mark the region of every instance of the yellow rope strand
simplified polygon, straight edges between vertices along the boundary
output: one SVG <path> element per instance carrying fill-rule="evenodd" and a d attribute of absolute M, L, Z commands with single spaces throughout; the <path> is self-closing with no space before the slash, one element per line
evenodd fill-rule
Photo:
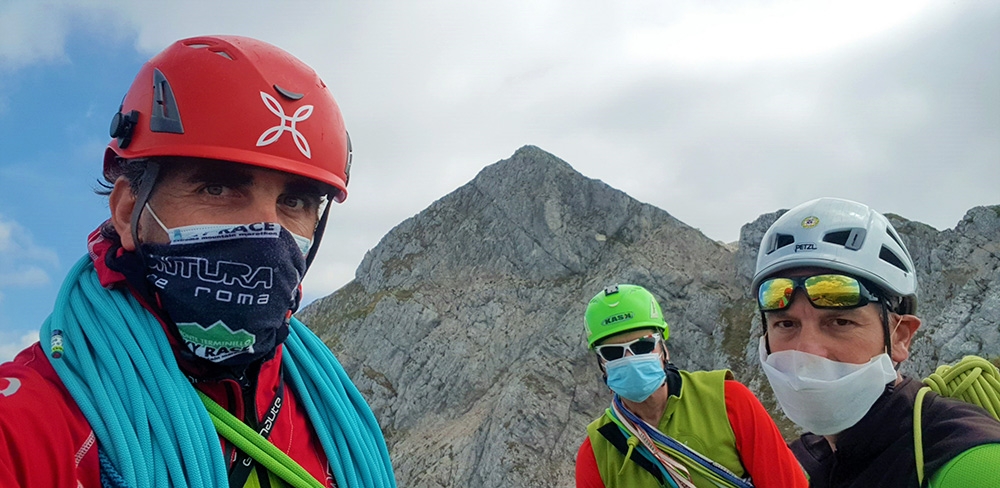
<path fill-rule="evenodd" d="M 996 419 L 1000 421 L 1000 370 L 990 362 L 978 356 L 966 356 L 954 365 L 941 365 L 927 378 L 923 380 L 924 384 L 940 395 L 954 398 L 980 406 Z"/>
<path fill-rule="evenodd" d="M 923 380 L 924 387 L 919 391 L 915 401 L 913 429 L 916 467 L 919 482 L 922 487 L 924 474 L 923 469 L 922 428 L 922 410 L 923 398 L 927 391 L 933 391 L 942 396 L 954 398 L 982 407 L 995 419 L 1000 420 L 1000 370 L 984 358 L 969 355 L 961 359 L 956 365 L 940 365 L 933 374 Z"/>

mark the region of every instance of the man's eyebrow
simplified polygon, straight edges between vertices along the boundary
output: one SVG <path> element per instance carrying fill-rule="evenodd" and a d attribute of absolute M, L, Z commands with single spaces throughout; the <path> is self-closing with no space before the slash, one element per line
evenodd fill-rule
<path fill-rule="evenodd" d="M 326 193 L 322 188 L 322 185 L 313 180 L 302 178 L 304 179 L 297 179 L 290 181 L 285 184 L 285 188 L 286 192 L 309 193 L 319 195 Z"/>
<path fill-rule="evenodd" d="M 223 167 L 212 165 L 206 165 L 199 168 L 189 174 L 185 181 L 189 183 L 210 183 L 223 184 L 236 187 L 244 187 L 252 185 L 253 181 L 253 175 L 249 172 L 239 168 Z"/>
<path fill-rule="evenodd" d="M 788 308 L 777 310 L 765 312 L 768 316 L 778 319 L 785 318 L 788 316 Z"/>

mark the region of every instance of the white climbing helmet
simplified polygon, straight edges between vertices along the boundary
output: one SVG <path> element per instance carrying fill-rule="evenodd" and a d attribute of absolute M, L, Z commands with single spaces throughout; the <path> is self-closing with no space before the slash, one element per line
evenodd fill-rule
<path fill-rule="evenodd" d="M 803 267 L 821 267 L 843 272 L 870 282 L 883 292 L 902 299 L 896 308 L 898 313 L 913 314 L 916 307 L 917 283 L 913 261 L 894 228 L 883 215 L 863 204 L 838 198 L 820 198 L 802 204 L 788 211 L 770 226 L 761 242 L 751 288 L 755 294 L 763 280 L 784 270 Z"/>

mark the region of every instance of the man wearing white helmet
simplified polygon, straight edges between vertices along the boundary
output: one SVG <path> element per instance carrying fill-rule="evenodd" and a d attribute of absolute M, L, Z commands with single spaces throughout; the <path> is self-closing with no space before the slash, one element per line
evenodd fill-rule
<path fill-rule="evenodd" d="M 909 346 L 922 321 L 916 316 L 917 283 L 913 261 L 895 230 L 884 216 L 864 205 L 847 200 L 824 198 L 807 202 L 785 213 L 769 228 L 762 239 L 752 285 L 765 329 L 759 348 L 760 361 L 785 415 L 808 432 L 793 444 L 793 450 L 809 474 L 811 487 L 919 487 L 914 440 L 914 407 L 921 382 L 897 373 L 898 365 L 909 357 Z M 979 407 L 930 393 L 922 400 L 923 471 L 932 486 L 1000 486 L 996 471 L 1000 456 L 1000 424 Z"/>

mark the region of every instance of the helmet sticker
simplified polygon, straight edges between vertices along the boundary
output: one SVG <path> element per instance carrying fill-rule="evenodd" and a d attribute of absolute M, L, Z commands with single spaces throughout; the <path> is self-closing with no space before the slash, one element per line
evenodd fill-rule
<path fill-rule="evenodd" d="M 650 318 L 655 319 L 662 319 L 662 317 L 655 301 L 651 297 L 650 304 Z"/>
<path fill-rule="evenodd" d="M 813 251 L 817 250 L 817 245 L 814 243 L 799 243 L 801 244 L 796 244 L 794 248 L 794 252 L 807 251 Z"/>
<path fill-rule="evenodd" d="M 811 216 L 804 218 L 800 225 L 804 228 L 812 228 L 818 225 L 820 221 L 818 217 L 814 216 Z"/>
<path fill-rule="evenodd" d="M 601 325 L 607 326 L 624 320 L 628 320 L 634 317 L 634 312 L 627 312 L 625 313 L 618 314 L 605 318 L 601 323 Z"/>
<path fill-rule="evenodd" d="M 291 117 L 287 116 L 279 102 L 272 96 L 264 92 L 260 92 L 261 98 L 268 109 L 280 119 L 280 124 L 270 128 L 261 134 L 256 144 L 258 147 L 270 145 L 279 139 L 282 134 L 286 131 L 290 132 L 297 147 L 304 156 L 311 159 L 311 153 L 309 145 L 304 135 L 296 129 L 296 124 L 306 120 L 311 116 L 314 109 L 313 105 L 304 105 L 298 108 Z"/>

